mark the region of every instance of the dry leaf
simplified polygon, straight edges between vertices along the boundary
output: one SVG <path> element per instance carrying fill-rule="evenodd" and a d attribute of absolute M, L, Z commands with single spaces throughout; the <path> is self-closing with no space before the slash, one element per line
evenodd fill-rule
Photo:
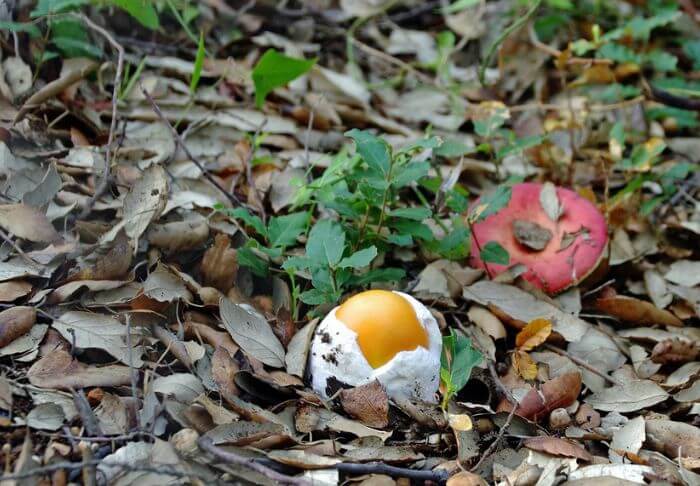
<path fill-rule="evenodd" d="M 538 371 L 537 365 L 530 355 L 526 352 L 517 350 L 512 354 L 513 366 L 521 377 L 526 380 L 533 380 L 537 377 Z"/>
<path fill-rule="evenodd" d="M 589 329 L 590 325 L 584 321 L 576 317 L 562 311 L 553 305 L 539 300 L 534 296 L 516 287 L 491 281 L 481 281 L 463 289 L 464 298 L 500 311 L 499 317 L 503 315 L 523 324 L 539 318 L 546 319 L 552 323 L 553 330 L 559 333 L 568 341 L 578 341 Z"/>
<path fill-rule="evenodd" d="M 473 424 L 471 418 L 468 414 L 448 414 L 448 423 L 451 428 L 455 431 L 460 432 L 465 432 L 469 431 L 473 429 Z"/>
<path fill-rule="evenodd" d="M 27 372 L 27 376 L 31 384 L 44 388 L 52 388 L 66 390 L 98 386 L 102 387 L 128 385 L 131 380 L 131 369 L 125 366 L 111 365 L 99 367 L 86 365 L 73 359 L 68 351 L 59 349 L 41 358 L 32 365 Z"/>
<path fill-rule="evenodd" d="M 461 471 L 456 474 L 450 477 L 447 481 L 447 486 L 487 486 L 488 483 L 478 475 L 470 472 L 465 471 Z"/>
<path fill-rule="evenodd" d="M 700 353 L 700 343 L 693 341 L 688 341 L 677 339 L 668 339 L 658 342 L 654 347 L 651 356 L 651 360 L 656 363 L 665 364 L 680 364 L 695 361 Z"/>
<path fill-rule="evenodd" d="M 33 307 L 21 306 L 16 306 L 0 312 L 0 348 L 6 346 L 18 338 L 28 333 L 32 328 L 36 322 L 36 311 Z"/>
<path fill-rule="evenodd" d="M 608 388 L 587 397 L 585 401 L 596 409 L 606 411 L 614 411 L 622 413 L 632 412 L 646 408 L 666 400 L 670 396 L 662 388 L 652 381 L 648 380 L 634 380 Z"/>
<path fill-rule="evenodd" d="M 364 424 L 370 427 L 383 428 L 388 425 L 388 412 L 389 408 L 387 395 L 379 382 L 375 380 L 373 382 L 350 389 L 342 390 L 340 394 L 341 405 L 346 412 Z"/>
<path fill-rule="evenodd" d="M 0 302 L 12 302 L 21 297 L 25 296 L 31 292 L 33 287 L 29 282 L 23 281 L 0 282 Z"/>
<path fill-rule="evenodd" d="M 150 225 L 147 233 L 147 238 L 150 244 L 154 246 L 162 249 L 169 254 L 196 249 L 201 247 L 207 239 L 209 235 L 209 227 L 207 219 L 197 213 L 191 213 L 182 221 L 175 221 L 162 224 L 154 224 Z"/>
<path fill-rule="evenodd" d="M 234 376 L 240 369 L 229 353 L 224 347 L 217 346 L 211 358 L 211 372 L 212 378 L 222 393 L 226 393 L 232 395 L 238 395 L 238 390 L 234 381 Z"/>
<path fill-rule="evenodd" d="M 214 243 L 205 253 L 202 259 L 201 266 L 202 279 L 205 285 L 213 287 L 225 293 L 232 288 L 236 278 L 237 268 L 237 257 L 235 249 L 230 247 L 230 238 L 226 235 L 221 233 L 216 235 Z"/>
<path fill-rule="evenodd" d="M 21 204 L 12 204 L 0 205 L 0 226 L 4 227 L 7 231 L 20 238 L 29 240 L 35 242 L 40 242 L 49 243 L 58 240 L 60 237 L 44 213 L 37 208 L 19 203 Z"/>
<path fill-rule="evenodd" d="M 486 333 L 494 339 L 501 339 L 507 336 L 505 328 L 497 316 L 481 306 L 475 305 L 470 307 L 467 315 L 470 321 L 474 323 Z"/>
<path fill-rule="evenodd" d="M 538 420 L 546 418 L 551 411 L 557 408 L 565 408 L 569 406 L 577 400 L 581 389 L 581 377 L 579 373 L 567 373 L 548 381 L 541 385 L 540 390 L 533 388 L 519 401 L 516 414 L 524 418 Z M 513 405 L 505 399 L 498 407 L 498 411 L 510 411 Z"/>
<path fill-rule="evenodd" d="M 533 450 L 547 453 L 552 455 L 577 458 L 588 462 L 592 461 L 593 456 L 584 449 L 581 445 L 565 439 L 554 437 L 535 437 L 524 440 L 523 446 Z"/>
<path fill-rule="evenodd" d="M 101 254 L 96 253 L 94 263 L 69 277 L 67 281 L 86 280 L 117 280 L 125 276 L 130 268 L 133 256 L 131 247 L 128 239 L 124 233 L 120 232 L 109 249 Z"/>
<path fill-rule="evenodd" d="M 540 203 L 544 212 L 553 222 L 557 222 L 560 218 L 564 211 L 564 208 L 562 207 L 556 191 L 556 187 L 550 182 L 545 182 L 540 192 Z"/>
<path fill-rule="evenodd" d="M 168 198 L 168 183 L 165 171 L 160 165 L 152 165 L 143 172 L 142 176 L 132 187 L 124 199 L 123 208 L 124 230 L 131 240 L 132 247 L 137 250 L 139 237 L 145 232 L 151 222 L 157 219 L 165 208 Z"/>
<path fill-rule="evenodd" d="M 358 437 L 369 437 L 373 436 L 378 437 L 383 441 L 392 435 L 392 431 L 386 432 L 367 427 L 355 421 L 350 420 L 329 410 L 305 404 L 298 408 L 295 417 L 295 422 L 296 428 L 299 432 L 306 433 L 317 431 L 325 431 L 329 430 L 337 432 L 346 432 L 354 435 Z"/>
<path fill-rule="evenodd" d="M 664 453 L 668 457 L 675 460 L 679 454 L 684 457 L 700 458 L 700 428 L 681 422 L 662 419 L 652 419 L 645 422 L 646 432 L 646 443 L 654 449 Z"/>
<path fill-rule="evenodd" d="M 512 226 L 513 233 L 517 241 L 524 246 L 533 250 L 540 251 L 544 249 L 550 241 L 553 236 L 551 231 L 531 221 L 517 219 L 513 221 Z"/>
<path fill-rule="evenodd" d="M 700 284 L 700 261 L 683 260 L 679 260 L 672 263 L 668 272 L 664 276 L 665 279 L 676 284 L 688 287 L 693 287 Z"/>
<path fill-rule="evenodd" d="M 658 324 L 670 326 L 683 326 L 683 322 L 674 315 L 668 311 L 658 308 L 649 302 L 630 297 L 620 295 L 612 297 L 603 297 L 596 299 L 595 304 L 596 309 L 606 313 L 623 321 L 633 323 L 639 325 L 653 325 Z"/>
<path fill-rule="evenodd" d="M 516 346 L 523 351 L 529 351 L 545 342 L 551 333 L 552 329 L 552 325 L 550 320 L 538 318 L 529 322 L 528 325 L 519 332 L 516 337 Z"/>
<path fill-rule="evenodd" d="M 211 439 L 215 445 L 220 444 L 243 446 L 268 438 L 274 435 L 284 435 L 286 432 L 284 427 L 278 424 L 272 423 L 261 423 L 240 421 L 218 426 L 206 433 L 205 436 Z"/>
<path fill-rule="evenodd" d="M 629 421 L 613 433 L 613 438 L 610 445 L 610 459 L 614 462 L 622 462 L 622 456 L 628 453 L 637 454 L 641 448 L 645 440 L 645 422 L 644 417 L 638 416 Z"/>

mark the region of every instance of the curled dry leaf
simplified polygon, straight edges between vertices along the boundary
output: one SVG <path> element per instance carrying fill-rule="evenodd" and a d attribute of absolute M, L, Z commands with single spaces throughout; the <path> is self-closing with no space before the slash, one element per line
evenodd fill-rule
<path fill-rule="evenodd" d="M 20 337 L 28 333 L 36 322 L 36 311 L 33 307 L 21 306 L 16 306 L 0 312 L 0 347 L 4 347 Z"/>
<path fill-rule="evenodd" d="M 10 281 L 0 283 L 0 302 L 12 302 L 21 297 L 24 297 L 32 291 L 32 287 L 31 283 L 24 281 Z"/>
<path fill-rule="evenodd" d="M 36 242 L 50 243 L 59 239 L 58 234 L 44 213 L 34 207 L 19 203 L 20 204 L 12 204 L 0 205 L 0 225 L 9 232 L 20 238 Z"/>
<path fill-rule="evenodd" d="M 133 255 L 129 240 L 123 232 L 120 232 L 109 249 L 101 254 L 96 252 L 94 263 L 69 276 L 68 281 L 87 280 L 115 280 L 120 279 L 126 275 L 131 265 Z"/>
<path fill-rule="evenodd" d="M 660 309 L 650 302 L 630 297 L 620 295 L 611 297 L 603 297 L 596 299 L 595 304 L 596 309 L 624 321 L 640 325 L 653 325 L 658 324 L 670 326 L 683 326 L 683 322 L 670 312 L 663 309 Z"/>
<path fill-rule="evenodd" d="M 260 423 L 254 422 L 240 421 L 227 424 L 222 424 L 207 432 L 204 436 L 210 438 L 214 444 L 223 444 L 240 446 L 244 446 L 270 437 L 276 435 L 286 435 L 285 428 L 281 425 L 273 423 Z"/>
<path fill-rule="evenodd" d="M 229 291 L 233 286 L 236 278 L 237 270 L 237 257 L 236 250 L 230 247 L 230 239 L 228 235 L 221 233 L 216 235 L 214 243 L 204 254 L 201 264 L 201 273 L 204 284 L 208 286 L 214 287 L 225 293 Z"/>
<path fill-rule="evenodd" d="M 635 380 L 625 382 L 621 385 L 617 385 L 605 389 L 587 397 L 585 401 L 596 409 L 606 411 L 615 411 L 621 413 L 631 412 L 643 409 L 664 401 L 669 397 L 668 393 L 651 380 Z"/>
<path fill-rule="evenodd" d="M 528 448 L 533 450 L 558 456 L 571 457 L 590 462 L 594 457 L 580 445 L 571 441 L 565 439 L 554 437 L 533 437 L 525 440 L 523 445 Z"/>
<path fill-rule="evenodd" d="M 59 349 L 42 357 L 29 368 L 27 376 L 31 384 L 39 387 L 66 390 L 90 387 L 97 387 L 120 386 L 129 384 L 131 379 L 131 369 L 125 366 L 113 365 L 99 367 L 86 365 L 73 359 L 69 352 Z"/>
<path fill-rule="evenodd" d="M 529 322 L 528 325 L 519 332 L 516 337 L 516 346 L 523 351 L 529 351 L 545 342 L 551 333 L 552 329 L 552 325 L 550 320 L 538 318 Z"/>
<path fill-rule="evenodd" d="M 233 395 L 238 395 L 238 389 L 234 381 L 235 374 L 239 371 L 239 367 L 227 349 L 221 346 L 217 346 L 211 358 L 211 372 L 212 378 L 222 393 Z"/>
<path fill-rule="evenodd" d="M 346 412 L 357 419 L 364 424 L 370 427 L 383 428 L 388 425 L 388 415 L 389 407 L 387 394 L 379 382 L 375 380 L 373 382 L 350 389 L 340 391 L 340 401 L 343 408 Z"/>
<path fill-rule="evenodd" d="M 337 432 L 346 432 L 354 435 L 358 437 L 369 437 L 374 436 L 379 438 L 385 440 L 392 435 L 391 431 L 385 432 L 371 428 L 346 418 L 329 410 L 305 404 L 298 408 L 295 417 L 295 422 L 296 428 L 299 432 L 306 433 L 317 431 L 325 431 L 329 430 Z"/>
<path fill-rule="evenodd" d="M 700 353 L 700 343 L 693 341 L 688 341 L 677 339 L 668 339 L 659 342 L 655 345 L 652 351 L 651 360 L 656 363 L 665 364 L 680 364 L 695 361 Z"/>
<path fill-rule="evenodd" d="M 474 305 L 469 310 L 467 314 L 470 321 L 471 321 L 483 330 L 483 331 L 494 339 L 501 339 L 507 336 L 505 328 L 499 319 L 487 309 L 478 305 Z"/>
<path fill-rule="evenodd" d="M 147 234 L 147 238 L 150 244 L 165 251 L 170 254 L 180 251 L 185 251 L 199 248 L 205 242 L 209 235 L 209 227 L 207 219 L 197 213 L 193 213 L 193 215 L 182 221 L 175 221 L 162 224 L 152 224 L 149 228 Z"/>
<path fill-rule="evenodd" d="M 528 419 L 539 420 L 547 417 L 551 411 L 557 408 L 565 408 L 574 403 L 577 399 L 581 390 L 581 377 L 579 373 L 567 373 L 548 381 L 541 385 L 540 390 L 533 388 L 519 401 L 516 413 L 520 416 Z M 499 406 L 497 411 L 510 411 L 512 408 L 512 404 L 504 399 Z"/>
<path fill-rule="evenodd" d="M 522 378 L 526 380 L 533 380 L 537 377 L 538 371 L 537 365 L 530 355 L 526 352 L 518 350 L 512 354 L 512 362 L 515 369 Z"/>
<path fill-rule="evenodd" d="M 700 428 L 681 422 L 662 419 L 655 420 L 646 420 L 645 426 L 646 428 L 646 441 L 647 445 L 658 451 L 663 452 L 666 456 L 675 460 L 679 454 L 684 457 L 700 458 Z"/>

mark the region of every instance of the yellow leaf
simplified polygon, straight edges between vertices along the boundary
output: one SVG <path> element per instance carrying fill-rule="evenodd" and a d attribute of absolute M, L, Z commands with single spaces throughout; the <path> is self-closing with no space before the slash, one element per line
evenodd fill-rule
<path fill-rule="evenodd" d="M 533 320 L 516 335 L 516 345 L 519 350 L 528 351 L 541 344 L 546 341 L 552 331 L 552 325 L 550 321 L 542 318 L 538 318 Z"/>
<path fill-rule="evenodd" d="M 537 365 L 528 353 L 521 351 L 516 351 L 513 355 L 513 366 L 521 377 L 526 380 L 534 380 L 537 376 L 538 370 Z"/>
<path fill-rule="evenodd" d="M 451 428 L 456 431 L 467 431 L 471 430 L 473 426 L 470 416 L 466 414 L 448 414 L 448 421 Z"/>

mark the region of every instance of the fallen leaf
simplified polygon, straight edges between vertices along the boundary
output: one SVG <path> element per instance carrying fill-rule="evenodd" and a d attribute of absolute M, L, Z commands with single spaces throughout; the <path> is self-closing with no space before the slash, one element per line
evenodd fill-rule
<path fill-rule="evenodd" d="M 194 250 L 202 246 L 209 236 L 209 228 L 208 221 L 202 216 L 197 213 L 191 213 L 182 221 L 173 221 L 161 224 L 151 224 L 148 229 L 147 238 L 150 244 L 158 248 L 162 249 L 169 254 L 173 254 L 182 251 Z"/>
<path fill-rule="evenodd" d="M 285 351 L 266 319 L 249 305 L 232 303 L 228 298 L 221 298 L 220 307 L 221 318 L 226 329 L 241 348 L 255 358 L 272 367 L 280 368 L 284 366 Z"/>
<path fill-rule="evenodd" d="M 665 364 L 680 364 L 695 361 L 700 353 L 700 343 L 696 342 L 677 339 L 669 339 L 658 342 L 654 347 L 651 356 L 651 360 L 656 363 Z"/>
<path fill-rule="evenodd" d="M 219 391 L 232 395 L 238 395 L 238 390 L 234 381 L 235 374 L 239 371 L 239 367 L 227 349 L 218 345 L 211 357 L 211 372 L 212 378 L 218 387 Z"/>
<path fill-rule="evenodd" d="M 36 322 L 36 311 L 33 307 L 21 306 L 15 306 L 0 312 L 0 348 L 4 347 L 30 331 Z"/>
<path fill-rule="evenodd" d="M 688 287 L 693 287 L 700 284 L 700 261 L 682 260 L 677 260 L 671 264 L 668 272 L 664 276 L 665 279 L 676 284 Z"/>
<path fill-rule="evenodd" d="M 347 413 L 369 427 L 384 428 L 388 425 L 389 420 L 388 415 L 389 407 L 387 394 L 379 382 L 375 380 L 373 382 L 350 389 L 340 391 L 340 401 L 343 408 Z"/>
<path fill-rule="evenodd" d="M 129 240 L 123 232 L 120 232 L 106 251 L 99 249 L 92 256 L 94 262 L 77 272 L 69 276 L 67 280 L 71 281 L 82 280 L 116 280 L 120 279 L 126 275 L 132 263 L 133 253 Z"/>
<path fill-rule="evenodd" d="M 637 416 L 613 432 L 613 436 L 609 450 L 611 462 L 622 462 L 623 455 L 628 453 L 637 454 L 641 448 L 645 440 L 645 421 L 643 417 Z"/>
<path fill-rule="evenodd" d="M 700 458 L 700 428 L 681 422 L 662 419 L 650 419 L 645 422 L 646 432 L 646 444 L 652 448 L 661 452 L 671 459 L 676 460 L 679 454 L 684 457 Z"/>
<path fill-rule="evenodd" d="M 124 230 L 131 240 L 132 247 L 136 250 L 138 246 L 138 240 L 148 227 L 150 223 L 158 218 L 165 208 L 168 198 L 168 184 L 166 174 L 163 168 L 158 165 L 152 165 L 143 172 L 142 176 L 131 188 L 124 199 L 123 210 Z"/>
<path fill-rule="evenodd" d="M 24 297 L 32 291 L 32 287 L 31 283 L 24 281 L 11 281 L 7 282 L 0 282 L 0 302 L 12 302 L 21 297 Z"/>
<path fill-rule="evenodd" d="M 308 323 L 303 328 L 296 332 L 289 343 L 285 357 L 285 361 L 287 372 L 298 377 L 303 377 L 305 371 L 311 344 L 315 328 L 318 323 L 318 318 Z"/>
<path fill-rule="evenodd" d="M 588 478 L 595 478 L 595 484 L 597 485 L 604 479 L 615 478 L 608 484 L 618 486 L 637 484 L 645 484 L 645 477 L 654 474 L 654 469 L 648 466 L 637 465 L 633 464 L 596 464 L 580 468 L 570 473 L 567 482 L 571 484 L 579 484 L 573 481 L 584 480 Z"/>
<path fill-rule="evenodd" d="M 488 483 L 478 475 L 470 472 L 465 471 L 461 471 L 451 477 L 447 481 L 447 486 L 487 486 Z"/>
<path fill-rule="evenodd" d="M 589 324 L 578 318 L 562 311 L 553 305 L 538 299 L 533 295 L 513 286 L 490 281 L 481 281 L 463 289 L 464 298 L 497 310 L 519 323 L 524 324 L 536 319 L 548 319 L 552 324 L 553 330 L 559 333 L 568 341 L 578 341 L 588 331 Z"/>
<path fill-rule="evenodd" d="M 44 388 L 52 388 L 66 390 L 91 387 L 97 387 L 120 386 L 129 384 L 131 380 L 131 369 L 125 366 L 117 365 L 111 365 L 99 367 L 86 365 L 73 359 L 69 352 L 62 350 L 57 350 L 41 358 L 32 365 L 27 372 L 27 376 L 31 384 Z"/>
<path fill-rule="evenodd" d="M 551 231 L 533 222 L 525 220 L 521 220 L 515 219 L 512 224 L 513 235 L 520 244 L 532 250 L 539 251 L 543 250 L 549 243 L 553 236 Z"/>
<path fill-rule="evenodd" d="M 59 429 L 63 424 L 65 417 L 62 409 L 59 405 L 52 403 L 43 403 L 34 407 L 29 413 L 26 418 L 28 426 L 35 429 L 54 431 Z"/>
<path fill-rule="evenodd" d="M 673 300 L 673 296 L 670 292 L 664 278 L 657 272 L 653 270 L 648 270 L 644 272 L 644 281 L 646 289 L 652 301 L 657 308 L 662 309 L 666 308 Z"/>
<path fill-rule="evenodd" d="M 564 211 L 557 194 L 556 187 L 550 182 L 545 182 L 542 187 L 539 199 L 543 210 L 552 221 L 556 223 L 560 218 Z"/>
<path fill-rule="evenodd" d="M 60 237 L 44 213 L 37 208 L 21 204 L 10 204 L 0 205 L 0 226 L 4 227 L 7 231 L 20 238 L 29 240 L 35 242 L 49 243 L 58 240 Z"/>
<path fill-rule="evenodd" d="M 126 326 L 113 317 L 105 315 L 78 311 L 70 311 L 55 319 L 52 325 L 68 342 L 75 343 L 75 346 L 82 348 L 93 348 L 100 349 L 110 354 L 123 363 L 137 368 L 143 365 L 141 357 L 143 349 L 139 344 L 141 337 L 137 328 L 131 327 L 131 347 L 127 346 Z"/>
<path fill-rule="evenodd" d="M 143 295 L 158 302 L 165 302 L 170 303 L 181 300 L 187 302 L 193 300 L 192 294 L 189 291 L 184 281 L 177 275 L 170 271 L 168 267 L 159 263 L 155 270 L 149 274 L 147 278 L 143 283 Z"/>
<path fill-rule="evenodd" d="M 220 233 L 215 236 L 214 243 L 204 254 L 201 264 L 201 271 L 204 284 L 208 286 L 214 287 L 225 293 L 232 288 L 236 278 L 237 270 L 237 255 L 236 250 L 230 247 L 230 239 L 227 235 Z"/>
<path fill-rule="evenodd" d="M 552 329 L 552 325 L 550 320 L 538 318 L 529 322 L 527 326 L 520 331 L 516 336 L 516 346 L 523 351 L 529 351 L 545 342 L 551 333 Z"/>
<path fill-rule="evenodd" d="M 367 427 L 359 423 L 346 418 L 329 410 L 304 404 L 297 409 L 295 417 L 295 422 L 296 428 L 299 432 L 306 433 L 317 431 L 325 431 L 329 430 L 337 432 L 346 432 L 359 437 L 366 437 L 375 436 L 384 441 L 392 435 L 392 431 L 386 432 Z"/>
<path fill-rule="evenodd" d="M 537 365 L 530 355 L 526 352 L 522 351 L 515 351 L 512 355 L 512 362 L 515 369 L 522 378 L 526 380 L 533 380 L 537 377 L 538 371 Z"/>
<path fill-rule="evenodd" d="M 469 431 L 473 429 L 473 423 L 470 416 L 467 414 L 448 414 L 448 423 L 451 428 L 455 431 L 460 432 L 465 432 Z"/>
<path fill-rule="evenodd" d="M 10 412 L 13 410 L 12 386 L 6 377 L 0 374 L 0 409 Z"/>
<path fill-rule="evenodd" d="M 595 308 L 621 320 L 639 325 L 653 325 L 657 324 L 671 326 L 683 326 L 683 322 L 670 312 L 656 307 L 650 302 L 645 301 L 630 297 L 620 295 L 612 297 L 602 297 L 595 300 Z"/>
<path fill-rule="evenodd" d="M 204 437 L 209 437 L 215 445 L 222 444 L 244 446 L 270 437 L 274 435 L 286 435 L 286 431 L 284 427 L 278 424 L 272 423 L 260 423 L 254 422 L 240 421 L 218 426 L 206 433 Z"/>
<path fill-rule="evenodd" d="M 666 400 L 670 396 L 661 387 L 652 381 L 648 380 L 636 380 L 627 382 L 620 385 L 616 385 L 593 394 L 586 398 L 585 402 L 599 410 L 606 411 L 615 411 L 621 413 L 625 413 L 632 412 L 646 408 Z"/>
<path fill-rule="evenodd" d="M 105 393 L 100 401 L 100 405 L 95 408 L 94 413 L 99 422 L 99 427 L 104 434 L 109 435 L 118 435 L 128 433 L 130 424 L 127 408 L 123 401 L 116 395 L 109 393 Z"/>
<path fill-rule="evenodd" d="M 468 319 L 483 330 L 483 331 L 494 339 L 504 339 L 507 335 L 506 331 L 500 320 L 492 313 L 489 310 L 477 305 L 472 305 L 467 313 Z"/>
<path fill-rule="evenodd" d="M 627 360 L 626 356 L 622 353 L 613 339 L 605 333 L 598 329 L 591 327 L 581 339 L 577 342 L 569 343 L 567 350 L 573 356 L 582 360 L 602 373 L 607 373 L 619 369 Z M 584 383 L 595 392 L 603 390 L 608 384 L 605 379 L 592 372 L 584 367 L 581 367 L 582 378 Z"/>
<path fill-rule="evenodd" d="M 580 373 L 566 373 L 542 384 L 539 390 L 533 388 L 528 391 L 523 398 L 519 400 L 516 413 L 520 416 L 527 419 L 540 420 L 547 417 L 551 411 L 557 408 L 566 408 L 575 402 L 578 398 L 581 388 L 581 377 Z M 498 407 L 498 411 L 510 411 L 513 405 L 505 399 Z"/>
<path fill-rule="evenodd" d="M 571 441 L 565 439 L 554 437 L 534 437 L 526 439 L 523 443 L 524 446 L 530 449 L 558 456 L 571 457 L 583 460 L 589 462 L 593 460 L 593 456 L 580 445 Z"/>

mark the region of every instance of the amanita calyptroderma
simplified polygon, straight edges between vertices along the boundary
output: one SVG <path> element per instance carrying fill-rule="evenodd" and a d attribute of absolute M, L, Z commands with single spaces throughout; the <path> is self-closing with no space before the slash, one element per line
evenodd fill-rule
<path fill-rule="evenodd" d="M 490 275 L 495 276 L 515 264 L 522 264 L 527 268 L 521 277 L 546 292 L 555 294 L 581 282 L 597 268 L 603 257 L 607 244 L 607 225 L 604 217 L 592 203 L 569 189 L 557 188 L 551 184 L 521 183 L 513 186 L 510 200 L 506 207 L 473 225 L 470 264 L 478 268 L 488 268 Z M 479 249 L 492 241 L 500 244 L 509 254 L 509 265 L 503 265 L 482 261 Z"/>

